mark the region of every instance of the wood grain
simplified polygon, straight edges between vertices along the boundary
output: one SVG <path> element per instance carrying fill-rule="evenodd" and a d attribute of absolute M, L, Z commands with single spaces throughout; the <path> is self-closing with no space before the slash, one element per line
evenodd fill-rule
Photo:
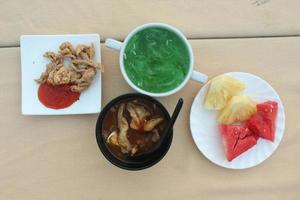
<path fill-rule="evenodd" d="M 185 101 L 182 111 L 175 126 L 174 139 L 170 150 L 164 159 L 152 168 L 137 172 L 131 172 L 119 169 L 110 164 L 101 154 L 97 146 L 94 132 L 97 115 L 28 117 L 21 115 L 20 88 L 20 55 L 19 48 L 0 48 L 0 55 L 2 66 L 0 76 L 0 108 L 1 112 L 0 121 L 0 199 L 22 199 L 26 200 L 45 199 L 93 199 L 97 200 L 124 199 L 209 199 L 299 199 L 300 171 L 300 162 L 298 158 L 300 153 L 300 127 L 299 122 L 300 118 L 299 109 L 300 75 L 299 71 L 300 59 L 300 38 L 296 37 L 291 38 L 206 40 L 190 40 L 195 54 L 196 64 L 195 68 L 207 73 L 211 77 L 224 72 L 235 71 L 243 71 L 253 73 L 267 80 L 280 94 L 286 109 L 286 131 L 278 150 L 267 160 L 260 165 L 251 169 L 238 171 L 223 169 L 209 162 L 197 149 L 192 140 L 189 128 L 189 111 L 193 98 L 201 87 L 198 83 L 190 81 L 184 89 L 175 95 L 160 99 L 168 109 L 172 110 L 178 98 L 183 97 Z M 103 76 L 103 106 L 116 96 L 132 91 L 127 85 L 121 76 L 118 64 L 118 53 L 102 46 L 102 60 L 106 70 Z"/>
<path fill-rule="evenodd" d="M 0 46 L 19 45 L 19 36 L 23 34 L 59 34 L 92 33 L 100 33 L 103 39 L 109 37 L 113 37 L 121 40 L 135 27 L 144 23 L 151 22 L 162 22 L 172 24 L 186 34 L 188 38 L 237 37 L 271 36 L 280 35 L 300 35 L 300 29 L 299 16 L 300 0 L 294 0 L 285 1 L 273 0 L 228 0 L 224 1 L 216 0 L 179 0 L 175 1 L 171 0 L 111 0 L 107 1 L 91 0 L 80 1 L 76 0 L 55 0 L 47 1 L 31 0 L 29 4 L 27 1 L 10 0 L 1 2 L 0 13 Z"/>

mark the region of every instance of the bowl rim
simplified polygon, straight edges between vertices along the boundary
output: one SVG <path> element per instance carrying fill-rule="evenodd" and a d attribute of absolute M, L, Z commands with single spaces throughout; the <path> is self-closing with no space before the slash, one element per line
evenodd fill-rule
<path fill-rule="evenodd" d="M 159 106 L 162 111 L 167 119 L 168 120 L 170 120 L 170 115 L 169 113 L 162 103 L 161 103 L 156 99 L 150 96 L 144 94 L 138 93 L 128 93 L 116 97 L 106 104 L 99 114 L 97 119 L 95 132 L 97 144 L 100 150 L 103 155 L 109 162 L 118 167 L 123 169 L 128 170 L 134 171 L 141 170 L 148 168 L 156 164 L 166 155 L 170 148 L 173 138 L 173 129 L 171 130 L 172 132 L 161 145 L 162 151 L 159 151 L 159 153 L 155 154 L 151 160 L 147 162 L 141 163 L 136 162 L 136 166 L 127 166 L 131 164 L 129 164 L 119 159 L 111 153 L 106 145 L 102 136 L 102 123 L 106 114 L 111 107 L 117 103 L 126 99 L 133 98 L 140 98 L 148 100 L 155 103 L 155 104 Z"/>

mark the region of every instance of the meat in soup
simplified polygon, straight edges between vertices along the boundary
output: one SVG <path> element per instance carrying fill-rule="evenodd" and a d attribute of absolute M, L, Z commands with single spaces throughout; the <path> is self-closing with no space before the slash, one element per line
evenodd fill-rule
<path fill-rule="evenodd" d="M 102 127 L 102 131 L 103 137 L 109 149 L 114 155 L 120 159 L 124 159 L 128 156 L 134 155 L 138 153 L 146 152 L 152 149 L 159 140 L 166 124 L 164 114 L 159 107 L 155 104 L 148 100 L 138 98 L 129 99 L 119 102 L 111 108 L 106 114 L 103 121 Z"/>

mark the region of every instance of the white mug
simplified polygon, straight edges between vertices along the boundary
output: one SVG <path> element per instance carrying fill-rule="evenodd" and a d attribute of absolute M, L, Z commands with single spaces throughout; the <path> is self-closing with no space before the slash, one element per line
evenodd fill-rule
<path fill-rule="evenodd" d="M 123 43 L 116 40 L 110 38 L 106 39 L 105 44 L 107 47 L 115 49 L 120 51 L 119 62 L 121 71 L 124 78 L 131 87 L 135 90 L 141 93 L 151 96 L 157 97 L 161 97 L 168 96 L 177 92 L 184 87 L 187 83 L 189 79 L 191 79 L 199 82 L 203 84 L 207 82 L 208 78 L 208 76 L 200 72 L 195 71 L 193 70 L 194 62 L 194 58 L 192 49 L 190 44 L 184 35 L 178 30 L 172 26 L 166 24 L 160 23 L 148 23 L 137 27 L 128 34 Z M 187 46 L 189 54 L 190 61 L 189 68 L 188 72 L 185 78 L 180 85 L 179 85 L 175 88 L 169 91 L 160 93 L 154 93 L 147 91 L 144 90 L 135 85 L 129 78 L 125 70 L 124 61 L 123 63 L 124 52 L 129 41 L 136 33 L 144 29 L 151 27 L 159 27 L 167 29 L 173 32 L 179 36 L 185 44 Z"/>

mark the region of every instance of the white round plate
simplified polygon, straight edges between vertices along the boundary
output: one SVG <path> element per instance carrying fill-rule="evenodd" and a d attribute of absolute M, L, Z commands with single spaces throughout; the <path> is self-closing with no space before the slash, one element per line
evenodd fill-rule
<path fill-rule="evenodd" d="M 218 129 L 218 123 L 217 121 L 218 111 L 213 111 L 205 109 L 203 106 L 204 99 L 208 89 L 209 83 L 203 86 L 196 96 L 191 107 L 190 118 L 190 126 L 193 139 L 197 146 L 204 156 L 214 163 L 225 168 L 238 169 L 243 169 L 253 167 L 259 164 L 268 158 L 275 150 L 278 146 L 283 136 L 285 125 L 285 117 L 283 104 L 279 96 L 273 88 L 264 80 L 252 74 L 240 72 L 232 72 L 224 74 L 240 80 L 246 85 L 244 93 L 259 103 L 269 100 L 272 100 L 278 102 L 278 112 L 276 122 L 276 129 L 274 142 L 259 138 L 256 145 L 230 162 L 226 158 L 222 141 L 221 135 Z"/>

